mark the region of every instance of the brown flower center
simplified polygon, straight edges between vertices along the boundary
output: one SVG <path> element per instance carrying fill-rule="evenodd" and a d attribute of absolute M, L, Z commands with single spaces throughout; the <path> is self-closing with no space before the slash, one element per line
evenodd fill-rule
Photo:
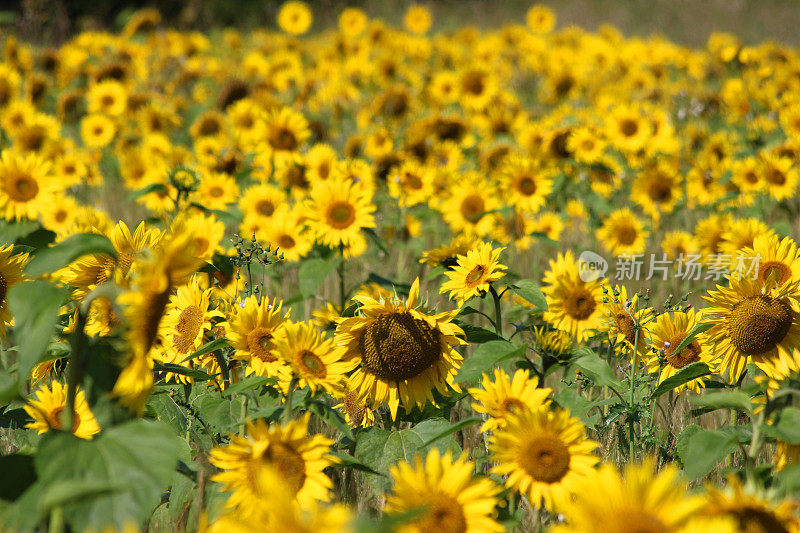
<path fill-rule="evenodd" d="M 736 349 L 747 355 L 753 355 L 762 354 L 775 348 L 787 335 L 792 325 L 793 319 L 793 312 L 787 300 L 772 298 L 765 295 L 758 295 L 746 298 L 734 306 L 728 318 L 728 328 L 731 341 Z"/>
<path fill-rule="evenodd" d="M 337 202 L 330 206 L 327 213 L 327 220 L 329 225 L 337 229 L 343 229 L 348 227 L 355 221 L 356 215 L 354 207 L 350 203 L 344 202 Z"/>
<path fill-rule="evenodd" d="M 12 201 L 19 202 L 27 202 L 35 198 L 39 191 L 39 186 L 35 179 L 28 174 L 21 172 L 17 172 L 7 178 L 5 184 L 5 191 Z"/>
<path fill-rule="evenodd" d="M 281 478 L 295 495 L 303 486 L 306 479 L 306 468 L 305 461 L 300 453 L 290 446 L 281 442 L 277 442 L 270 445 L 265 452 L 263 459 L 274 467 L 277 471 Z"/>
<path fill-rule="evenodd" d="M 625 119 L 620 122 L 619 129 L 623 136 L 627 137 L 631 137 L 637 134 L 639 127 L 638 122 L 632 119 Z"/>
<path fill-rule="evenodd" d="M 485 210 L 485 201 L 479 196 L 473 195 L 465 197 L 461 204 L 461 213 L 464 219 L 473 224 L 478 222 L 482 217 Z"/>
<path fill-rule="evenodd" d="M 687 335 L 682 333 L 669 339 L 668 341 L 670 345 L 664 352 L 667 363 L 675 369 L 680 369 L 694 362 L 700 361 L 701 348 L 698 342 L 694 340 L 683 348 L 680 352 L 674 353 L 675 350 Z"/>
<path fill-rule="evenodd" d="M 424 321 L 416 318 L 407 312 L 386 313 L 372 320 L 362 333 L 358 341 L 363 365 L 366 370 L 380 379 L 395 382 L 407 380 L 415 377 L 429 368 L 440 359 L 442 352 L 440 331 L 432 328 Z"/>
<path fill-rule="evenodd" d="M 194 348 L 195 341 L 202 328 L 203 314 L 199 307 L 195 304 L 191 304 L 184 309 L 180 314 L 175 328 L 176 332 L 173 337 L 173 343 L 178 352 L 183 354 L 188 353 Z"/>
<path fill-rule="evenodd" d="M 469 286 L 473 286 L 478 284 L 482 281 L 485 274 L 487 270 L 483 265 L 477 265 L 469 272 L 465 278 L 465 283 Z"/>
<path fill-rule="evenodd" d="M 594 312 L 597 304 L 591 292 L 583 286 L 579 286 L 574 288 L 571 294 L 569 294 L 565 300 L 565 307 L 568 315 L 575 320 L 585 320 L 591 316 Z"/>
<path fill-rule="evenodd" d="M 537 189 L 535 180 L 531 177 L 526 175 L 521 177 L 518 181 L 517 186 L 518 191 L 525 196 L 531 196 L 535 193 Z"/>
<path fill-rule="evenodd" d="M 521 452 L 520 463 L 524 470 L 538 482 L 547 483 L 557 483 L 569 472 L 570 460 L 569 450 L 559 437 L 553 434 L 546 433 L 533 438 Z"/>
<path fill-rule="evenodd" d="M 758 279 L 765 283 L 771 276 L 775 284 L 779 285 L 786 281 L 790 278 L 792 273 L 790 268 L 784 263 L 777 261 L 769 261 L 760 265 Z"/>
<path fill-rule="evenodd" d="M 270 143 L 275 149 L 283 151 L 291 151 L 296 149 L 298 143 L 294 133 L 289 129 L 284 127 L 280 127 L 275 129 L 270 137 Z"/>
<path fill-rule="evenodd" d="M 252 356 L 257 358 L 265 362 L 274 362 L 277 358 L 270 353 L 273 347 L 272 337 L 273 338 L 272 331 L 264 327 L 256 327 L 247 334 L 247 344 Z"/>
<path fill-rule="evenodd" d="M 416 530 L 420 531 L 450 533 L 465 533 L 467 530 L 467 522 L 461 504 L 453 497 L 437 491 L 427 503 L 427 512 L 416 523 Z"/>
<path fill-rule="evenodd" d="M 325 378 L 327 374 L 326 366 L 320 358 L 320 357 L 311 351 L 306 350 L 299 354 L 298 361 L 300 367 L 304 373 L 309 374 L 316 378 Z"/>

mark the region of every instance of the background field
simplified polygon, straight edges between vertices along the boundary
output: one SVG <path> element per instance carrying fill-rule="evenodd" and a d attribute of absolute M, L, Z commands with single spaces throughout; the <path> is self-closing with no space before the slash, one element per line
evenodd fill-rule
<path fill-rule="evenodd" d="M 539 2 L 550 7 L 557 13 L 559 27 L 576 25 L 592 31 L 604 23 L 612 24 L 626 35 L 646 35 L 660 33 L 677 42 L 695 46 L 703 44 L 713 31 L 731 32 L 747 43 L 771 40 L 793 45 L 800 43 L 800 2 L 791 0 L 546 0 Z M 211 27 L 231 25 L 243 28 L 272 24 L 280 2 L 274 1 L 244 0 L 240 1 L 172 0 L 148 1 L 24 0 L 8 7 L 3 18 L 6 27 L 15 26 L 30 39 L 57 42 L 75 30 L 89 28 L 114 28 L 131 10 L 144 6 L 158 6 L 171 25 L 183 28 L 207 29 Z M 525 11 L 533 3 L 525 0 L 494 1 L 489 0 L 421 2 L 430 7 L 436 19 L 435 30 L 444 31 L 471 24 L 486 27 L 495 27 L 514 20 L 522 21 Z M 343 5 L 361 6 L 369 15 L 397 24 L 410 1 L 388 1 L 342 2 L 331 0 L 308 1 L 315 14 L 314 30 L 334 25 Z"/>

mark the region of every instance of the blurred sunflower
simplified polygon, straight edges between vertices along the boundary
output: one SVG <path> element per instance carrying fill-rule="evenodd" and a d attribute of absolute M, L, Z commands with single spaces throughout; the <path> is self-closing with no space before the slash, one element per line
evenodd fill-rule
<path fill-rule="evenodd" d="M 536 213 L 545 203 L 547 197 L 552 190 L 553 184 L 552 173 L 546 169 L 540 168 L 534 159 L 515 156 L 506 159 L 499 172 L 501 180 L 501 190 L 507 194 L 506 201 L 509 205 L 514 205 L 525 212 Z"/>
<path fill-rule="evenodd" d="M 504 247 L 493 249 L 491 243 L 484 242 L 480 244 L 465 255 L 458 255 L 457 260 L 457 265 L 450 270 L 445 271 L 445 275 L 450 279 L 441 285 L 439 292 L 441 294 L 448 292 L 451 300 L 455 299 L 460 306 L 466 301 L 489 290 L 491 283 L 500 279 L 505 275 L 506 266 L 499 262 L 500 253 L 505 249 Z"/>
<path fill-rule="evenodd" d="M 766 285 L 768 281 L 779 286 L 790 283 L 800 281 L 800 252 L 794 240 L 788 237 L 781 239 L 776 234 L 769 234 L 756 236 L 751 247 L 743 247 L 738 253 L 746 260 L 755 261 L 755 269 L 751 276 L 756 276 L 759 281 Z M 731 270 L 735 273 L 738 265 L 734 262 Z M 748 269 L 751 265 L 744 264 L 740 270 Z M 743 271 L 741 275 L 747 275 Z"/>
<path fill-rule="evenodd" d="M 428 32 L 432 24 L 432 16 L 429 9 L 427 7 L 420 5 L 411 5 L 403 16 L 403 24 L 405 29 L 414 34 L 418 35 L 422 35 Z"/>
<path fill-rule="evenodd" d="M 7 326 L 12 325 L 13 317 L 8 307 L 7 297 L 10 288 L 24 280 L 23 268 L 27 262 L 29 257 L 27 253 L 15 253 L 14 245 L 10 244 L 0 246 L 0 338 L 5 338 Z"/>
<path fill-rule="evenodd" d="M 192 200 L 209 209 L 220 210 L 225 210 L 229 204 L 235 203 L 239 195 L 239 187 L 234 178 L 223 173 L 215 172 L 210 172 L 201 179 L 196 191 L 192 192 Z"/>
<path fill-rule="evenodd" d="M 90 88 L 87 96 L 89 113 L 98 113 L 113 116 L 119 116 L 126 112 L 128 96 L 127 91 L 122 83 L 116 80 L 103 80 Z"/>
<path fill-rule="evenodd" d="M 628 208 L 623 208 L 614 211 L 605 219 L 601 227 L 596 230 L 596 236 L 603 246 L 612 253 L 619 256 L 630 256 L 644 253 L 647 238 L 650 233 L 644 229 L 644 223 Z"/>
<path fill-rule="evenodd" d="M 629 463 L 622 476 L 613 465 L 603 464 L 599 469 L 573 485 L 574 496 L 561 509 L 567 523 L 553 527 L 554 533 L 621 533 L 640 532 L 677 533 L 693 519 L 698 517 L 704 502 L 702 497 L 688 494 L 688 487 L 680 480 L 678 468 L 670 463 L 655 474 L 653 460 L 647 460 L 640 465 Z"/>
<path fill-rule="evenodd" d="M 279 27 L 284 31 L 292 35 L 301 35 L 307 32 L 311 25 L 313 20 L 313 15 L 311 10 L 304 2 L 296 0 L 290 0 L 282 4 L 277 16 L 277 22 Z"/>
<path fill-rule="evenodd" d="M 43 385 L 34 392 L 35 399 L 29 399 L 23 409 L 35 420 L 24 427 L 34 429 L 40 434 L 45 433 L 51 429 L 62 430 L 62 414 L 67 402 L 67 388 L 58 381 L 53 381 L 51 387 Z M 75 398 L 72 432 L 77 437 L 88 440 L 101 431 L 100 427 L 89 406 L 83 390 L 78 389 Z"/>
<path fill-rule="evenodd" d="M 348 246 L 358 238 L 362 229 L 375 227 L 375 222 L 372 214 L 376 208 L 371 201 L 371 197 L 364 193 L 351 182 L 340 179 L 336 179 L 317 183 L 311 192 L 310 198 L 304 209 L 307 224 L 320 242 L 334 248 L 340 245 Z"/>
<path fill-rule="evenodd" d="M 252 513 L 254 508 L 265 503 L 264 497 L 269 494 L 271 485 L 263 483 L 274 478 L 264 475 L 263 469 L 273 469 L 277 471 L 287 490 L 301 506 L 311 505 L 315 500 L 329 501 L 333 483 L 323 471 L 336 461 L 329 453 L 333 441 L 321 435 L 308 435 L 308 424 L 310 413 L 306 413 L 303 417 L 283 425 L 275 424 L 269 427 L 263 419 L 246 422 L 247 437 L 231 435 L 229 445 L 214 448 L 210 453 L 210 462 L 223 471 L 213 476 L 212 480 L 221 483 L 225 491 L 231 494 L 225 506 L 235 508 L 244 514 Z"/>
<path fill-rule="evenodd" d="M 454 387 L 454 378 L 463 358 L 453 347 L 466 343 L 459 337 L 464 332 L 452 322 L 455 312 L 446 312 L 430 315 L 416 309 L 419 292 L 418 278 L 412 285 L 406 302 L 392 300 L 380 301 L 362 295 L 356 299 L 361 305 L 358 316 L 343 318 L 338 322 L 335 338 L 338 345 L 346 347 L 348 358 L 358 358 L 360 364 L 351 377 L 350 383 L 361 399 L 368 399 L 372 406 L 388 404 L 393 420 L 401 403 L 407 413 L 416 405 L 422 409 L 431 398 L 433 387 L 443 394 L 448 394 L 448 386 Z"/>
<path fill-rule="evenodd" d="M 81 121 L 81 137 L 85 146 L 92 148 L 102 148 L 110 144 L 117 132 L 114 122 L 106 115 L 99 113 L 94 113 L 84 117 Z"/>
<path fill-rule="evenodd" d="M 707 503 L 703 510 L 705 514 L 718 517 L 722 516 L 732 518 L 739 532 L 760 531 L 783 531 L 790 532 L 797 531 L 800 527 L 800 522 L 796 515 L 797 503 L 791 500 L 775 501 L 763 495 L 756 493 L 751 486 L 743 486 L 741 482 L 736 476 L 731 475 L 727 477 L 728 482 L 726 488 L 718 488 L 710 485 L 706 485 Z"/>
<path fill-rule="evenodd" d="M 313 240 L 301 221 L 301 213 L 289 209 L 285 204 L 277 210 L 276 215 L 256 236 L 261 240 L 275 244 L 283 255 L 286 261 L 298 261 L 309 253 L 313 245 Z"/>
<path fill-rule="evenodd" d="M 507 477 L 506 486 L 527 496 L 534 507 L 544 506 L 551 511 L 559 510 L 568 503 L 576 483 L 581 479 L 594 474 L 594 467 L 600 460 L 592 452 L 599 444 L 586 438 L 584 425 L 577 418 L 571 417 L 568 411 L 559 409 L 551 412 L 546 406 L 531 410 L 525 409 L 505 415 L 505 426 L 497 429 L 489 439 L 488 446 L 496 465 L 491 469 L 492 473 Z"/>
<path fill-rule="evenodd" d="M 555 25 L 556 19 L 555 15 L 549 7 L 539 4 L 535 4 L 530 7 L 526 13 L 526 22 L 529 29 L 536 34 L 546 34 L 552 31 Z"/>
<path fill-rule="evenodd" d="M 483 388 L 472 388 L 468 389 L 469 394 L 479 403 L 473 403 L 472 407 L 477 413 L 486 413 L 489 417 L 480 428 L 481 432 L 491 431 L 499 427 L 505 426 L 507 415 L 524 409 L 534 410 L 550 404 L 548 397 L 554 390 L 550 388 L 540 388 L 538 376 L 531 377 L 527 369 L 518 369 L 511 378 L 503 369 L 495 368 L 493 382 L 488 374 L 483 373 L 481 384 Z"/>
<path fill-rule="evenodd" d="M 50 174 L 51 164 L 33 153 L 25 155 L 9 150 L 3 150 L 0 156 L 0 215 L 7 220 L 16 220 L 25 219 L 36 220 L 43 207 L 52 201 L 53 195 L 58 189 L 58 185 L 52 178 Z"/>
<path fill-rule="evenodd" d="M 404 523 L 397 529 L 398 533 L 426 533 L 437 531 L 482 532 L 487 533 L 504 531 L 504 527 L 495 520 L 495 508 L 499 502 L 500 487 L 487 477 L 479 478 L 472 477 L 475 465 L 466 458 L 466 454 L 454 460 L 451 450 L 443 454 L 435 447 L 430 450 L 425 458 L 416 455 L 413 464 L 402 460 L 390 470 L 393 482 L 392 494 L 387 497 L 385 512 L 390 516 L 401 515 L 420 508 L 426 509 L 421 514 Z"/>
<path fill-rule="evenodd" d="M 296 159 L 303 144 L 310 136 L 307 120 L 299 113 L 287 107 L 282 107 L 271 112 L 266 119 L 267 141 L 277 165 L 284 165 Z"/>
<path fill-rule="evenodd" d="M 289 312 L 282 316 L 283 302 L 275 299 L 271 302 L 266 296 L 260 298 L 255 295 L 251 295 L 244 299 L 229 319 L 230 329 L 228 336 L 229 342 L 235 350 L 232 358 L 247 362 L 246 375 L 254 373 L 258 375 L 271 377 L 278 376 L 284 364 L 282 360 L 272 353 L 275 346 L 275 342 L 284 335 L 284 329 L 288 320 Z"/>

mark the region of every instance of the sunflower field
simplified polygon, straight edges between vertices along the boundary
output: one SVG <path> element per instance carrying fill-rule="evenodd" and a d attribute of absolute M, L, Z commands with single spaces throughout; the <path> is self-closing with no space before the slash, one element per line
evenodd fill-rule
<path fill-rule="evenodd" d="M 0 55 L 0 531 L 417 532 L 800 533 L 800 252 L 793 236 L 800 234 L 800 49 L 768 42 L 747 46 L 732 34 L 714 33 L 704 47 L 689 48 L 660 37 L 626 37 L 613 27 L 556 29 L 555 12 L 539 4 L 503 28 L 438 30 L 429 7 L 412 5 L 395 26 L 351 6 L 337 12 L 338 26 L 311 32 L 314 12 L 295 0 L 281 4 L 273 29 L 194 31 L 172 30 L 155 8 L 134 12 L 119 32 L 82 31 L 58 47 L 36 45 L 7 33 Z"/>

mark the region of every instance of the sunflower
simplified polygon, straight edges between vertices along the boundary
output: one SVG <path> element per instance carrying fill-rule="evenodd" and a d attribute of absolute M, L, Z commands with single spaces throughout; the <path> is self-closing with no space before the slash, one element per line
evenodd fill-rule
<path fill-rule="evenodd" d="M 35 420 L 24 427 L 36 429 L 39 434 L 45 433 L 51 429 L 62 430 L 62 414 L 67 402 L 67 388 L 58 381 L 53 381 L 52 386 L 42 385 L 35 393 L 35 399 L 30 399 L 23 409 Z M 83 390 L 78 389 L 75 398 L 72 432 L 77 437 L 88 440 L 101 431 L 101 429 L 88 404 Z"/>
<path fill-rule="evenodd" d="M 428 32 L 432 24 L 432 16 L 429 9 L 427 7 L 420 5 L 412 5 L 407 10 L 403 18 L 403 24 L 406 30 L 417 35 L 423 35 Z"/>
<path fill-rule="evenodd" d="M 567 148 L 569 152 L 573 153 L 576 160 L 588 164 L 592 164 L 598 162 L 601 158 L 604 152 L 606 145 L 605 141 L 591 128 L 587 127 L 581 127 L 572 130 L 567 141 Z"/>
<path fill-rule="evenodd" d="M 366 28 L 368 20 L 366 15 L 360 8 L 348 7 L 341 11 L 338 21 L 338 27 L 343 34 L 348 37 L 356 37 L 362 34 Z"/>
<path fill-rule="evenodd" d="M 118 301 L 123 306 L 128 328 L 127 336 L 131 350 L 130 360 L 118 377 L 112 393 L 125 405 L 141 414 L 146 400 L 153 386 L 152 363 L 149 353 L 158 336 L 160 324 L 173 290 L 184 283 L 199 268 L 201 261 L 194 255 L 194 235 L 190 232 L 186 232 L 182 226 L 176 224 L 167 236 L 160 241 L 152 257 L 142 263 L 137 271 L 133 289 L 121 295 Z"/>
<path fill-rule="evenodd" d="M 752 248 L 755 238 L 759 236 L 770 235 L 775 234 L 774 230 L 762 221 L 755 218 L 745 218 L 732 221 L 722 235 L 722 241 L 719 245 L 719 251 L 730 256 L 735 256 L 742 248 Z"/>
<path fill-rule="evenodd" d="M 331 393 L 332 397 L 340 402 L 332 407 L 337 409 L 343 414 L 348 425 L 355 428 L 360 427 L 369 427 L 373 425 L 375 421 L 375 417 L 374 410 L 368 405 L 366 401 L 360 398 L 357 390 L 353 388 L 348 379 L 346 379 Z"/>
<path fill-rule="evenodd" d="M 478 242 L 474 237 L 463 234 L 458 234 L 453 237 L 449 243 L 424 252 L 419 260 L 420 263 L 427 263 L 433 266 L 437 266 L 442 265 L 448 267 L 452 267 L 456 265 L 458 260 L 458 256 L 466 254 L 477 246 Z"/>
<path fill-rule="evenodd" d="M 127 92 L 123 84 L 116 80 L 103 80 L 90 88 L 87 96 L 89 113 L 98 113 L 113 116 L 119 116 L 126 112 L 128 96 Z"/>
<path fill-rule="evenodd" d="M 243 192 L 239 201 L 239 206 L 245 217 L 252 216 L 256 216 L 271 219 L 278 208 L 287 202 L 286 193 L 273 185 L 265 184 L 251 186 Z"/>
<path fill-rule="evenodd" d="M 144 255 L 145 251 L 156 246 L 162 237 L 162 232 L 156 228 L 148 228 L 145 222 L 140 222 L 132 234 L 126 223 L 120 221 L 111 231 L 106 233 L 117 253 L 116 260 L 105 254 L 94 254 L 85 256 L 74 262 L 64 271 L 62 278 L 64 282 L 74 287 L 73 298 L 77 300 L 81 299 L 92 290 L 98 286 L 109 281 L 113 281 L 124 287 L 128 285 L 130 272 L 135 261 Z"/>
<path fill-rule="evenodd" d="M 553 527 L 555 533 L 676 533 L 696 517 L 703 504 L 703 497 L 686 494 L 689 488 L 680 480 L 678 468 L 669 464 L 655 474 L 653 460 L 647 460 L 641 464 L 628 464 L 622 477 L 614 466 L 606 464 L 574 485 L 574 497 L 561 508 L 567 524 Z"/>
<path fill-rule="evenodd" d="M 800 281 L 800 252 L 794 240 L 788 237 L 781 239 L 776 234 L 755 236 L 752 247 L 744 247 L 738 252 L 745 262 L 753 260 L 755 268 L 753 272 L 745 272 L 751 265 L 747 264 L 739 265 L 735 257 L 731 269 L 735 274 L 738 266 L 741 270 L 740 274 L 755 277 L 765 285 L 769 282 L 779 286 Z"/>
<path fill-rule="evenodd" d="M 306 33 L 309 29 L 313 20 L 313 14 L 309 7 L 303 2 L 298 0 L 290 0 L 282 4 L 277 16 L 277 22 L 279 27 L 284 31 L 292 35 L 301 35 Z"/>
<path fill-rule="evenodd" d="M 736 383 L 748 362 L 752 362 L 770 377 L 786 376 L 793 367 L 792 351 L 800 346 L 800 317 L 797 300 L 800 295 L 797 282 L 771 288 L 756 280 L 732 277 L 729 281 L 729 287 L 718 286 L 716 291 L 709 291 L 705 298 L 710 304 L 704 311 L 703 323 L 712 324 L 706 335 L 715 355 L 721 359 L 721 371 L 727 370 L 729 382 Z"/>
<path fill-rule="evenodd" d="M 550 510 L 559 509 L 567 502 L 576 482 L 592 474 L 599 458 L 591 453 L 599 444 L 585 437 L 585 428 L 579 419 L 570 416 L 568 411 L 559 409 L 552 411 L 545 406 L 532 410 L 526 409 L 507 414 L 504 426 L 497 429 L 489 439 L 488 445 L 494 461 L 498 463 L 490 472 L 506 477 L 506 487 L 527 495 L 531 504 L 538 507 L 543 505 Z"/>
<path fill-rule="evenodd" d="M 606 280 L 597 280 L 585 282 L 580 279 L 578 265 L 571 250 L 564 254 L 559 253 L 556 261 L 550 260 L 550 269 L 545 273 L 544 282 L 549 284 L 542 289 L 547 299 L 548 311 L 544 313 L 544 319 L 557 329 L 569 332 L 578 342 L 588 337 L 591 331 L 598 329 L 602 324 L 603 308 L 602 301 L 603 297 L 602 286 Z"/>
<path fill-rule="evenodd" d="M 193 215 L 187 217 L 185 223 L 187 228 L 194 236 L 196 253 L 199 258 L 206 262 L 210 262 L 215 254 L 224 250 L 220 244 L 225 234 L 225 224 L 216 218 L 214 214 L 205 215 L 201 212 L 198 212 Z"/>
<path fill-rule="evenodd" d="M 351 370 L 357 363 L 351 360 L 347 361 L 342 360 L 345 354 L 345 349 L 340 346 L 336 346 L 332 338 L 326 338 L 312 325 L 302 322 L 294 324 L 290 323 L 284 327 L 284 334 L 279 338 L 275 340 L 272 355 L 286 363 L 291 370 L 291 375 L 282 375 L 280 383 L 281 388 L 288 391 L 289 383 L 293 376 L 298 377 L 298 387 L 308 386 L 313 393 L 322 388 L 330 394 L 345 378 L 345 374 Z"/>
<path fill-rule="evenodd" d="M 547 330 L 542 327 L 534 327 L 534 338 L 540 354 L 543 352 L 555 356 L 560 356 L 567 353 L 571 350 L 573 343 L 572 338 L 568 332 L 557 330 Z"/>
<path fill-rule="evenodd" d="M 488 183 L 482 180 L 478 180 L 470 174 L 465 180 L 453 185 L 449 199 L 445 200 L 441 207 L 442 214 L 454 233 L 463 232 L 472 235 L 483 236 L 488 235 L 494 224 L 494 218 L 487 212 L 500 207 L 497 196 Z"/>
<path fill-rule="evenodd" d="M 272 353 L 276 341 L 284 335 L 284 329 L 289 316 L 289 312 L 282 316 L 283 302 L 276 300 L 270 301 L 265 295 L 259 299 L 256 295 L 246 297 L 229 321 L 230 327 L 228 338 L 231 345 L 235 350 L 232 358 L 248 362 L 246 373 L 272 377 L 278 375 L 284 365 L 283 361 Z"/>
<path fill-rule="evenodd" d="M 76 221 L 79 205 L 75 199 L 70 196 L 62 194 L 56 194 L 52 205 L 46 207 L 41 213 L 42 223 L 43 227 L 52 231 L 59 237 L 64 237 L 70 235 Z"/>
<path fill-rule="evenodd" d="M 420 515 L 404 523 L 396 530 L 400 533 L 428 533 L 433 531 L 475 533 L 501 532 L 505 530 L 495 519 L 495 508 L 499 502 L 500 487 L 488 477 L 476 478 L 472 476 L 475 466 L 464 454 L 454 460 L 451 450 L 442 455 L 437 448 L 432 448 L 424 459 L 416 455 L 413 464 L 402 460 L 390 469 L 393 482 L 392 494 L 387 497 L 385 512 L 390 516 L 406 513 L 421 508 L 425 509 Z"/>
<path fill-rule="evenodd" d="M 0 215 L 7 220 L 16 220 L 25 219 L 36 220 L 43 206 L 52 202 L 52 198 L 58 187 L 50 175 L 50 163 L 34 154 L 23 155 L 9 150 L 4 150 L 0 156 Z"/>
<path fill-rule="evenodd" d="M 480 403 L 473 403 L 472 407 L 476 412 L 488 414 L 489 418 L 480 428 L 481 433 L 505 426 L 507 415 L 526 409 L 534 410 L 550 404 L 548 397 L 554 390 L 547 388 L 540 388 L 538 376 L 530 377 L 528 369 L 518 369 L 511 378 L 503 369 L 495 368 L 493 382 L 487 374 L 483 373 L 481 384 L 483 388 L 472 388 L 468 389 L 469 394 Z"/>
<path fill-rule="evenodd" d="M 711 369 L 715 370 L 715 360 L 710 348 L 706 344 L 702 335 L 695 338 L 678 353 L 674 353 L 677 347 L 701 320 L 701 314 L 692 309 L 685 312 L 664 313 L 658 316 L 650 330 L 650 341 L 655 351 L 649 359 L 648 364 L 650 373 L 658 374 L 659 383 L 672 376 L 684 367 L 692 363 L 701 361 L 707 363 Z M 697 378 L 675 388 L 677 393 L 687 388 L 697 392 L 704 386 L 703 378 Z"/>
<path fill-rule="evenodd" d="M 239 188 L 235 179 L 231 176 L 217 172 L 210 172 L 201 179 L 197 189 L 192 195 L 195 202 L 209 209 L 220 210 L 225 210 L 229 204 L 236 202 L 239 195 Z"/>
<path fill-rule="evenodd" d="M 615 255 L 628 256 L 644 253 L 646 242 L 649 232 L 644 229 L 644 223 L 628 208 L 623 208 L 614 211 L 607 217 L 600 228 L 596 230 L 596 236 L 606 249 Z"/>
<path fill-rule="evenodd" d="M 714 517 L 729 517 L 733 519 L 739 532 L 763 531 L 792 532 L 800 529 L 800 521 L 796 516 L 797 503 L 791 500 L 785 500 L 777 502 L 763 495 L 756 493 L 750 486 L 743 486 L 736 476 L 730 475 L 727 479 L 728 483 L 726 489 L 720 489 L 710 485 L 706 485 L 707 504 L 703 510 L 704 514 Z"/>
<path fill-rule="evenodd" d="M 633 364 L 637 364 L 646 350 L 646 339 L 649 329 L 646 324 L 646 320 L 651 309 L 645 308 L 640 308 L 639 293 L 635 294 L 629 298 L 626 286 L 614 286 L 611 290 L 609 296 L 603 299 L 608 301 L 604 303 L 604 321 L 610 338 L 618 352 L 626 352 L 631 351 L 636 343 L 636 358 Z M 639 327 L 638 336 L 636 327 L 638 323 Z"/>
<path fill-rule="evenodd" d="M 308 123 L 302 114 L 287 107 L 282 107 L 271 112 L 266 118 L 267 138 L 267 143 L 272 151 L 276 164 L 282 166 L 296 159 L 303 144 L 310 136 Z"/>
<path fill-rule="evenodd" d="M 116 127 L 114 123 L 108 116 L 98 113 L 95 113 L 85 116 L 81 121 L 81 137 L 85 146 L 92 148 L 102 148 L 110 144 L 116 134 Z"/>
<path fill-rule="evenodd" d="M 760 169 L 767 191 L 771 197 L 777 201 L 781 201 L 787 198 L 792 197 L 796 194 L 800 180 L 800 173 L 794 164 L 792 159 L 784 157 L 778 157 L 771 155 L 764 155 L 760 161 Z"/>
<path fill-rule="evenodd" d="M 270 223 L 265 226 L 257 236 L 265 242 L 273 243 L 283 256 L 286 261 L 298 261 L 309 253 L 313 245 L 313 240 L 304 229 L 300 214 L 297 210 L 291 210 L 285 205 L 280 207 Z"/>
<path fill-rule="evenodd" d="M 683 180 L 677 169 L 678 165 L 663 161 L 655 165 L 649 166 L 637 175 L 632 183 L 631 199 L 647 213 L 656 220 L 664 213 L 671 213 L 682 197 L 682 190 Z"/>
<path fill-rule="evenodd" d="M 421 408 L 431 399 L 434 386 L 443 394 L 448 394 L 448 385 L 452 386 L 457 371 L 461 364 L 462 356 L 454 349 L 455 345 L 467 344 L 457 336 L 463 334 L 463 330 L 451 322 L 456 312 L 446 312 L 430 315 L 414 308 L 419 296 L 419 278 L 412 285 L 406 302 L 390 300 L 380 301 L 364 296 L 357 298 L 361 306 L 359 316 L 343 318 L 338 323 L 335 335 L 337 344 L 347 347 L 347 357 L 358 358 L 360 365 L 352 376 L 351 383 L 361 399 L 368 398 L 373 407 L 387 402 L 394 420 L 401 401 L 405 411 L 409 413 L 415 404 Z"/>
<path fill-rule="evenodd" d="M 392 196 L 399 199 L 399 206 L 410 206 L 426 203 L 434 193 L 433 185 L 435 172 L 432 168 L 418 163 L 412 160 L 408 160 L 392 170 L 387 177 L 388 189 Z"/>
<path fill-rule="evenodd" d="M 667 233 L 662 237 L 661 247 L 663 252 L 669 259 L 676 260 L 682 259 L 684 262 L 691 256 L 695 256 L 699 255 L 699 247 L 694 236 L 690 233 L 685 231 L 672 231 Z"/>
<path fill-rule="evenodd" d="M 176 294 L 172 296 L 160 326 L 168 361 L 178 364 L 183 364 L 184 359 L 203 345 L 205 334 L 212 330 L 212 320 L 225 318 L 223 313 L 217 310 L 210 309 L 210 300 L 213 289 L 209 288 L 202 290 L 199 285 L 200 276 L 194 275 L 187 284 L 178 288 Z M 203 366 L 207 366 L 201 357 L 200 361 Z"/>
<path fill-rule="evenodd" d="M 532 158 L 513 156 L 506 159 L 499 171 L 501 182 L 501 190 L 507 194 L 506 201 L 509 205 L 513 205 L 525 212 L 536 213 L 545 203 L 547 197 L 552 190 L 553 184 L 552 173 L 539 167 L 538 163 Z"/>
<path fill-rule="evenodd" d="M 780 440 L 776 442 L 776 447 L 773 459 L 774 469 L 777 471 L 781 471 L 791 464 L 796 465 L 800 464 L 800 444 L 791 444 Z"/>
<path fill-rule="evenodd" d="M 308 434 L 308 424 L 310 413 L 306 413 L 303 417 L 283 425 L 268 426 L 264 420 L 248 421 L 246 425 L 247 437 L 230 435 L 230 445 L 214 448 L 210 453 L 210 463 L 223 470 L 211 479 L 221 483 L 225 492 L 232 492 L 225 506 L 236 508 L 246 514 L 256 505 L 265 503 L 264 498 L 270 491 L 271 484 L 264 484 L 263 469 L 276 469 L 287 490 L 301 506 L 311 505 L 315 500 L 329 501 L 333 484 L 323 471 L 336 461 L 329 453 L 333 441 L 319 434 L 313 436 Z"/>
<path fill-rule="evenodd" d="M 606 135 L 612 145 L 623 151 L 630 152 L 635 152 L 645 147 L 646 144 L 651 135 L 651 127 L 649 123 L 641 110 L 635 107 L 620 106 L 613 109 L 607 119 L 606 126 Z"/>
<path fill-rule="evenodd" d="M 312 231 L 320 242 L 334 248 L 340 245 L 348 246 L 360 236 L 361 229 L 375 227 L 375 222 L 372 214 L 376 208 L 371 201 L 371 197 L 366 194 L 352 182 L 341 179 L 335 179 L 317 183 L 311 191 L 310 198 L 305 208 L 306 222 Z"/>
<path fill-rule="evenodd" d="M 23 269 L 29 258 L 28 253 L 15 253 L 13 244 L 0 246 L 0 339 L 6 336 L 6 327 L 12 325 L 13 317 L 8 307 L 7 299 L 8 293 L 10 288 L 24 280 Z"/>
<path fill-rule="evenodd" d="M 719 215 L 713 214 L 706 218 L 699 221 L 695 226 L 694 235 L 700 247 L 701 255 L 708 256 L 720 253 L 725 234 L 731 225 L 731 221 L 728 215 Z"/>
<path fill-rule="evenodd" d="M 457 300 L 459 306 L 474 296 L 484 293 L 490 289 L 491 283 L 500 279 L 505 275 L 506 266 L 499 262 L 500 253 L 505 249 L 504 247 L 493 249 L 491 243 L 482 243 L 464 255 L 458 255 L 457 264 L 452 270 L 445 271 L 445 275 L 450 279 L 441 286 L 439 294 L 449 292 L 449 298 Z"/>

